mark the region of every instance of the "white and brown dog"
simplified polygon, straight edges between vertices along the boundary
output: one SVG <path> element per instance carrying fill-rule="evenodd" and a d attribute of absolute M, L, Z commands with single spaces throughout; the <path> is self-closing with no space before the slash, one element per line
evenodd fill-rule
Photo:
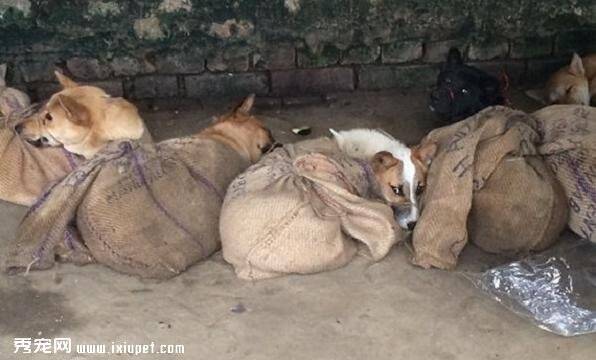
<path fill-rule="evenodd" d="M 394 210 L 398 222 L 401 228 L 412 231 L 420 215 L 419 199 L 425 188 L 428 168 L 437 150 L 436 144 L 429 143 L 422 146 L 408 147 L 383 131 L 370 129 L 356 129 L 344 131 L 337 131 L 330 129 L 340 149 L 349 156 L 354 158 L 371 161 L 376 176 L 384 180 L 379 182 L 379 191 L 382 196 Z"/>

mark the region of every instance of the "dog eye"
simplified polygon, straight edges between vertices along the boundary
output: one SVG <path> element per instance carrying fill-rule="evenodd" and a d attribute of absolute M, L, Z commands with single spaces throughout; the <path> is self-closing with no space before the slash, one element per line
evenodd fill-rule
<path fill-rule="evenodd" d="M 403 187 L 403 185 L 398 185 L 400 186 L 391 186 L 391 188 L 396 195 L 400 196 L 404 196 Z"/>
<path fill-rule="evenodd" d="M 415 193 L 417 195 L 421 195 L 425 188 L 426 187 L 422 184 L 420 182 L 417 186 Z"/>
<path fill-rule="evenodd" d="M 46 120 L 51 121 L 53 120 L 51 119 L 53 119 L 51 114 L 50 113 L 46 113 L 45 118 Z"/>
<path fill-rule="evenodd" d="M 571 92 L 572 88 L 572 86 L 571 86 L 566 89 L 566 93 L 569 94 Z"/>

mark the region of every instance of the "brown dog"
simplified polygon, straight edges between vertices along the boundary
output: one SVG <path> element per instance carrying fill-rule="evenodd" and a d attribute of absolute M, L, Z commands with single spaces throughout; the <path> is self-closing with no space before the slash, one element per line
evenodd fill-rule
<path fill-rule="evenodd" d="M 112 98 L 104 91 L 98 87 L 80 85 L 59 72 L 55 72 L 56 77 L 64 89 L 53 95 L 47 103 L 35 114 L 23 122 L 17 129 L 24 139 L 37 146 L 63 146 L 68 151 L 89 158 L 93 156 L 110 141 L 129 139 L 135 140 L 140 139 L 144 131 L 144 124 L 135 106 L 122 98 Z"/>
<path fill-rule="evenodd" d="M 212 125 L 199 132 L 198 136 L 212 139 L 230 146 L 246 159 L 253 163 L 257 161 L 262 155 L 272 149 L 276 144 L 270 131 L 262 123 L 262 122 L 249 113 L 254 105 L 255 95 L 251 94 L 229 114 L 217 118 Z"/>
<path fill-rule="evenodd" d="M 556 72 L 550 77 L 545 89 L 537 90 L 528 90 L 527 95 L 545 104 L 569 104 L 590 105 L 590 99 L 596 96 L 596 54 L 588 55 L 582 58 L 574 54 L 570 64 Z"/>

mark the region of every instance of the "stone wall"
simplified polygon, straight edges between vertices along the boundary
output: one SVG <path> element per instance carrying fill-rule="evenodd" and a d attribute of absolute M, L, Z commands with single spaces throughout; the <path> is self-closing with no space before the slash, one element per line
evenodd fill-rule
<path fill-rule="evenodd" d="M 397 88 L 425 88 L 433 83 L 441 61 L 451 45 L 460 47 L 470 61 L 495 74 L 505 69 L 513 83 L 533 83 L 541 80 L 550 72 L 565 62 L 573 50 L 582 53 L 596 51 L 596 2 L 592 0 L 499 0 L 131 0 L 0 0 L 0 61 L 9 63 L 9 81 L 42 99 L 57 88 L 52 75 L 53 68 L 60 68 L 82 82 L 98 84 L 113 94 L 138 99 L 148 98 L 236 96 L 252 92 L 263 95 L 288 96 L 346 91 Z"/>

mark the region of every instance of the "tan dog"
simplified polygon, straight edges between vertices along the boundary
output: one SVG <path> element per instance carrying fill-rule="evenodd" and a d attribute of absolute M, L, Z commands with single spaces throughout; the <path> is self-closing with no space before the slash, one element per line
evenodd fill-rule
<path fill-rule="evenodd" d="M 569 104 L 590 105 L 590 99 L 596 96 L 596 54 L 588 55 L 582 58 L 574 54 L 570 64 L 556 72 L 550 77 L 545 89 L 526 91 L 527 95 L 545 104 Z"/>
<path fill-rule="evenodd" d="M 89 158 L 93 156 L 110 141 L 129 139 L 135 140 L 142 137 L 144 130 L 144 124 L 135 106 L 122 98 L 112 98 L 104 91 L 98 87 L 80 85 L 59 72 L 55 72 L 56 77 L 64 89 L 53 95 L 47 103 L 35 114 L 23 122 L 17 129 L 24 139 L 37 146 L 63 146 L 68 151 Z"/>
<path fill-rule="evenodd" d="M 262 155 L 272 149 L 277 145 L 269 129 L 265 128 L 262 122 L 249 113 L 254 105 L 255 95 L 251 94 L 229 114 L 217 118 L 212 125 L 199 132 L 198 136 L 212 139 L 230 146 L 245 158 L 253 163 L 257 161 Z"/>

